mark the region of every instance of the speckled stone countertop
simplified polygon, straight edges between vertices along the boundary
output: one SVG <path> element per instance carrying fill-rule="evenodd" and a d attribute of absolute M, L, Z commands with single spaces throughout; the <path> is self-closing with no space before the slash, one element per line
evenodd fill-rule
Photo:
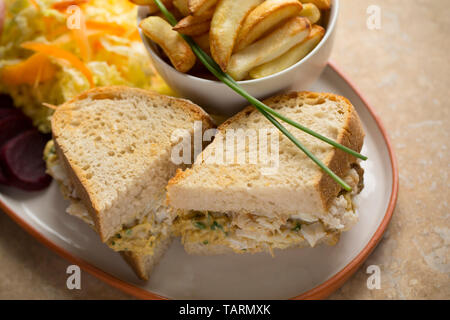
<path fill-rule="evenodd" d="M 449 170 L 449 154 L 450 66 L 449 62 L 450 40 L 448 33 L 450 29 L 450 8 L 448 0 L 341 0 L 342 8 L 332 60 L 349 76 L 377 111 L 390 135 L 397 157 L 400 170 L 400 190 L 397 206 L 391 223 L 383 239 L 370 257 L 349 281 L 340 289 L 329 297 L 333 299 L 450 299 L 450 211 L 447 204 L 450 199 Z M 0 214 L 0 299 L 127 299 L 132 298 L 84 272 L 82 279 L 82 290 L 69 291 L 66 287 L 66 269 L 68 262 L 40 244 L 19 227 L 5 214 Z M 366 270 L 369 265 L 378 265 L 381 270 L 381 290 L 369 290 L 366 284 L 368 276 Z M 371 5 L 377 5 L 381 10 L 381 27 L 378 31 L 367 28 L 367 8 Z"/>

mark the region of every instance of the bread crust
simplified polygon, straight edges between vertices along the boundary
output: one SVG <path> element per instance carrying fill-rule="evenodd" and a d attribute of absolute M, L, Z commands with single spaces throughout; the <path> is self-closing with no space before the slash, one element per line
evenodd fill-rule
<path fill-rule="evenodd" d="M 159 262 L 161 258 L 170 245 L 173 239 L 169 237 L 160 241 L 156 247 L 153 255 L 139 255 L 131 251 L 121 251 L 120 253 L 123 259 L 129 264 L 136 274 L 141 280 L 148 281 L 153 269 Z"/>
<path fill-rule="evenodd" d="M 74 102 L 90 98 L 98 100 L 103 99 L 112 99 L 116 97 L 120 97 L 126 93 L 131 93 L 148 97 L 158 97 L 164 99 L 167 101 L 175 101 L 179 103 L 179 107 L 184 109 L 192 113 L 195 120 L 201 120 L 213 128 L 215 125 L 209 114 L 204 111 L 201 107 L 186 99 L 178 98 L 160 94 L 154 91 L 146 90 L 138 88 L 134 88 L 125 86 L 104 86 L 106 87 L 101 87 L 90 89 L 74 97 L 58 107 L 52 117 L 52 130 L 55 119 L 58 114 L 58 110 L 62 110 L 63 107 L 67 107 L 74 103 Z"/>
<path fill-rule="evenodd" d="M 191 121 L 202 121 L 204 128 L 214 127 L 214 122 L 206 112 L 198 106 L 188 100 L 166 96 L 151 91 L 123 86 L 110 86 L 91 89 L 82 93 L 58 107 L 55 112 L 51 120 L 53 137 L 55 144 L 55 148 L 69 177 L 73 184 L 77 193 L 85 205 L 94 222 L 102 241 L 105 242 L 109 239 L 105 235 L 103 228 L 104 221 L 99 213 L 100 209 L 93 196 L 91 196 L 89 180 L 82 174 L 81 169 L 65 156 L 63 149 L 58 140 L 58 138 L 64 127 L 59 125 L 61 117 L 66 117 L 74 103 L 89 98 L 94 100 L 111 99 L 119 99 L 130 95 L 151 98 L 157 97 L 167 102 L 177 103 L 177 107 L 184 109 L 191 117 Z"/>
<path fill-rule="evenodd" d="M 305 99 L 312 96 L 342 103 L 347 109 L 347 116 L 344 123 L 342 131 L 337 138 L 337 142 L 360 153 L 363 143 L 365 134 L 359 116 L 350 101 L 344 97 L 330 93 L 318 93 L 306 91 L 300 92 L 291 92 L 279 95 L 267 99 L 262 101 L 274 109 L 279 109 L 284 101 L 301 98 Z M 333 200 L 338 194 L 342 188 L 339 184 L 332 179 L 327 173 L 323 172 L 315 178 L 314 187 L 320 197 L 322 203 L 322 207 L 328 211 Z M 342 178 L 346 176 L 350 169 L 352 164 L 358 160 L 355 157 L 339 149 L 335 149 L 331 156 L 323 162 L 333 171 Z M 240 112 L 227 120 L 217 128 L 220 132 L 224 133 L 231 124 L 244 118 L 249 116 L 258 110 L 253 106 L 248 106 Z M 173 186 L 179 183 L 194 172 L 190 169 L 184 171 L 178 170 L 175 176 L 168 182 L 168 189 Z M 170 205 L 170 196 L 167 192 L 167 201 Z M 201 154 L 197 159 L 202 159 Z M 198 163 L 193 165 L 200 165 Z"/>
<path fill-rule="evenodd" d="M 343 130 L 338 137 L 337 142 L 355 151 L 360 152 L 363 145 L 365 135 L 359 116 L 350 101 L 344 97 L 335 95 L 328 94 L 328 98 L 333 97 L 342 100 L 347 106 L 349 113 Z M 333 156 L 326 162 L 328 167 L 340 177 L 345 177 L 357 159 L 353 156 L 339 149 L 335 149 Z M 331 203 L 341 190 L 341 186 L 332 178 L 327 174 L 323 174 L 317 184 L 318 190 L 325 208 L 329 210 Z"/>

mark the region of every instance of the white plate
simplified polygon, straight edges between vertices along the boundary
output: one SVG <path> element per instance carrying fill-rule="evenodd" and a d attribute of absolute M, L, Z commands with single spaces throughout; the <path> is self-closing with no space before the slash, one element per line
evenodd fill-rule
<path fill-rule="evenodd" d="M 23 227 L 41 241 L 68 259 L 112 285 L 141 298 L 154 298 L 158 296 L 179 299 L 283 299 L 295 297 L 300 298 L 323 298 L 339 287 L 367 257 L 381 237 L 391 217 L 395 204 L 398 185 L 396 164 L 387 138 L 382 127 L 363 98 L 357 92 L 333 66 L 329 65 L 319 80 L 310 90 L 335 93 L 345 96 L 352 102 L 359 114 L 367 134 L 362 152 L 370 158 L 361 164 L 365 171 L 365 189 L 356 197 L 360 218 L 358 224 L 350 231 L 343 234 L 335 247 L 324 246 L 312 249 L 293 249 L 276 252 L 275 259 L 267 254 L 215 256 L 210 257 L 190 256 L 185 253 L 177 238 L 154 271 L 149 282 L 140 281 L 121 257 L 99 241 L 97 234 L 81 221 L 64 213 L 67 203 L 63 199 L 55 182 L 45 191 L 36 193 L 27 193 L 8 188 L 0 188 L 0 206 Z"/>

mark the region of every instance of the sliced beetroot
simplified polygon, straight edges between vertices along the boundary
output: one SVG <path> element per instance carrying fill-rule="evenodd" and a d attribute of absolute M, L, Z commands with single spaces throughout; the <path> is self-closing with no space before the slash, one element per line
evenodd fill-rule
<path fill-rule="evenodd" d="M 5 175 L 4 175 L 2 167 L 0 165 L 0 184 L 7 185 L 8 183 L 8 181 Z"/>
<path fill-rule="evenodd" d="M 11 115 L 0 120 L 0 148 L 9 140 L 13 138 L 19 134 L 33 127 L 32 126 L 30 119 L 24 116 L 20 115 Z"/>
<path fill-rule="evenodd" d="M 14 104 L 12 98 L 8 95 L 0 94 L 0 109 L 5 108 L 13 108 L 14 106 Z"/>
<path fill-rule="evenodd" d="M 22 133 L 9 141 L 0 149 L 0 160 L 5 170 L 5 174 L 8 178 L 8 184 L 24 190 L 31 191 L 40 190 L 45 188 L 51 183 L 51 177 L 46 174 L 46 166 L 43 157 L 43 152 L 47 139 L 35 129 L 32 129 Z"/>
<path fill-rule="evenodd" d="M 8 117 L 9 116 L 24 116 L 24 115 L 21 111 L 21 110 L 14 108 L 3 108 L 5 109 L 0 109 L 0 120 L 1 120 Z"/>

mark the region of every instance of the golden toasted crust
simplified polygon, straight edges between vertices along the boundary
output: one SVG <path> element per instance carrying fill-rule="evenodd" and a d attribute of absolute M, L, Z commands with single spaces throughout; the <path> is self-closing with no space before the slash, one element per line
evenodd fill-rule
<path fill-rule="evenodd" d="M 338 137 L 337 142 L 355 151 L 360 152 L 362 148 L 365 134 L 359 117 L 349 100 L 344 97 L 328 94 L 327 98 L 331 99 L 335 98 L 346 104 L 349 112 L 343 130 Z M 353 156 L 339 149 L 335 149 L 333 156 L 326 162 L 327 166 L 341 178 L 345 177 L 350 169 L 352 164 L 356 162 L 356 158 Z M 318 182 L 317 187 L 323 203 L 325 204 L 325 208 L 328 210 L 332 201 L 337 195 L 341 189 L 340 185 L 336 182 L 327 174 L 323 174 Z"/>
<path fill-rule="evenodd" d="M 51 119 L 53 138 L 56 150 L 70 179 L 74 185 L 77 193 L 86 207 L 92 218 L 103 242 L 108 240 L 102 231 L 102 226 L 104 222 L 99 213 L 99 205 L 95 202 L 95 197 L 91 197 L 89 180 L 84 176 L 79 168 L 69 159 L 65 155 L 58 141 L 58 137 L 65 127 L 58 125 L 63 122 L 61 117 L 67 117 L 68 113 L 70 116 L 70 109 L 75 102 L 89 98 L 95 100 L 122 98 L 123 96 L 132 94 L 136 96 L 140 95 L 148 98 L 157 97 L 168 102 L 175 102 L 178 108 L 181 108 L 191 115 L 191 120 L 194 121 L 198 120 L 203 122 L 205 128 L 214 127 L 214 123 L 207 113 L 197 106 L 188 100 L 171 97 L 159 94 L 155 92 L 141 89 L 122 86 L 110 86 L 91 89 L 77 96 L 58 107 Z"/>
<path fill-rule="evenodd" d="M 131 251 L 124 251 L 120 252 L 122 257 L 132 268 L 140 279 L 148 281 L 152 270 L 159 261 L 164 253 L 168 248 L 172 241 L 172 238 L 167 238 L 162 240 L 155 249 L 154 255 L 140 255 L 135 253 Z"/>
<path fill-rule="evenodd" d="M 130 251 L 127 252 L 123 251 L 119 253 L 122 257 L 129 265 L 134 271 L 139 278 L 146 281 L 150 279 L 146 271 L 146 269 L 142 260 L 140 256 Z"/>
<path fill-rule="evenodd" d="M 195 120 L 201 120 L 214 127 L 214 123 L 208 114 L 198 106 L 188 100 L 163 95 L 153 91 L 123 86 L 108 86 L 106 87 L 101 87 L 90 89 L 69 100 L 58 107 L 52 117 L 52 131 L 58 128 L 53 129 L 54 122 L 57 122 L 58 110 L 62 110 L 64 107 L 68 107 L 75 102 L 88 98 L 96 100 L 107 99 L 113 99 L 116 97 L 120 97 L 127 92 L 142 96 L 151 97 L 157 96 L 168 101 L 174 101 L 178 103 L 178 107 L 182 108 L 192 113 L 192 118 Z"/>
<path fill-rule="evenodd" d="M 272 97 L 262 101 L 274 109 L 278 109 L 282 107 L 284 101 L 301 98 L 306 98 L 312 95 L 325 99 L 339 102 L 347 107 L 347 117 L 340 134 L 337 139 L 337 142 L 360 153 L 362 147 L 365 135 L 359 117 L 350 101 L 344 97 L 329 93 L 317 93 L 304 91 L 302 92 L 292 92 Z M 336 182 L 328 175 L 324 173 L 320 175 L 315 183 L 315 188 L 320 196 L 324 208 L 328 210 L 334 198 L 337 196 L 341 189 L 340 185 Z M 356 158 L 341 150 L 336 149 L 330 158 L 325 160 L 324 163 L 341 178 L 345 177 L 350 169 L 352 164 L 356 162 Z M 217 128 L 220 132 L 225 132 L 229 126 L 233 123 L 251 115 L 253 112 L 258 112 L 256 108 L 252 106 L 248 106 L 237 114 L 230 118 Z M 168 186 L 175 185 L 194 172 L 190 168 L 184 171 L 178 170 L 175 176 L 169 181 Z M 167 202 L 170 203 L 170 199 L 167 194 Z M 200 155 L 198 159 L 203 159 Z"/>

